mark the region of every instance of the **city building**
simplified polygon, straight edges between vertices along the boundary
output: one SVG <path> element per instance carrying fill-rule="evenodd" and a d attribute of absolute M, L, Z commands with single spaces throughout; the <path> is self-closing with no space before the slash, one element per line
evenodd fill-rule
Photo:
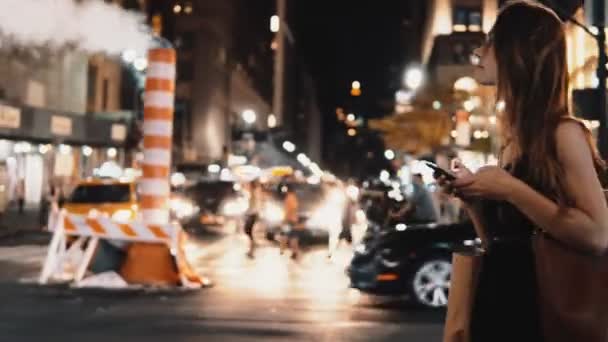
<path fill-rule="evenodd" d="M 246 156 L 250 160 L 267 159 L 263 164 L 282 163 L 273 157 L 286 153 L 281 146 L 284 141 L 292 141 L 300 151 L 320 158 L 320 116 L 312 82 L 293 50 L 293 44 L 289 42 L 285 56 L 283 113 L 272 113 L 274 64 L 278 44 L 275 35 L 269 28 L 270 19 L 275 13 L 274 1 L 266 0 L 253 3 L 222 1 L 199 0 L 184 1 L 148 2 L 147 9 L 153 30 L 172 42 L 177 51 L 176 105 L 174 131 L 174 158 L 177 162 L 226 163 L 230 155 Z M 264 156 L 269 147 L 277 152 Z"/>
<path fill-rule="evenodd" d="M 82 177 L 91 176 L 108 162 L 120 166 L 128 164 L 127 142 L 131 140 L 131 125 L 135 101 L 134 88 L 128 90 L 130 101 L 124 101 L 125 87 L 125 67 L 118 56 L 112 57 L 101 54 L 91 55 L 69 46 L 52 49 L 40 46 L 25 46 L 21 44 L 4 44 L 0 49 L 0 190 L 0 195 L 13 199 L 20 184 L 24 187 L 25 200 L 28 205 L 37 206 L 51 184 L 60 187 L 67 196 L 72 186 Z M 129 1 L 124 1 L 118 5 L 129 5 Z"/>

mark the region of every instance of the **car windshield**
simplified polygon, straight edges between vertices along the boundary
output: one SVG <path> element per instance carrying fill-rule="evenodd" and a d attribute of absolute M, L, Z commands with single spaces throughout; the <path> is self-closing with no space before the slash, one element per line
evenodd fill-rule
<path fill-rule="evenodd" d="M 128 184 L 101 184 L 99 185 L 82 185 L 77 187 L 74 191 L 70 199 L 70 203 L 111 203 L 128 202 L 130 199 L 130 188 Z"/>

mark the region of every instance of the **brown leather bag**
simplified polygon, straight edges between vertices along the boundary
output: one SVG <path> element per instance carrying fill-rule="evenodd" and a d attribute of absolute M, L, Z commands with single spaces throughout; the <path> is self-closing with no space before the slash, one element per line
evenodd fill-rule
<path fill-rule="evenodd" d="M 568 246 L 550 237 L 546 234 L 538 232 L 534 237 L 534 245 L 541 316 L 545 341 L 556 342 L 571 342 L 575 341 L 596 342 L 608 342 L 608 255 L 600 257 L 589 255 Z"/>

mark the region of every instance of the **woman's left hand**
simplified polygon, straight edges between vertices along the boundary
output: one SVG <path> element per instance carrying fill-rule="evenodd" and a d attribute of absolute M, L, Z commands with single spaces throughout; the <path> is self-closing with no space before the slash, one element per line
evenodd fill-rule
<path fill-rule="evenodd" d="M 506 200 L 512 190 L 513 186 L 517 180 L 516 178 L 502 168 L 494 166 L 486 166 L 479 169 L 476 173 L 456 179 L 452 184 L 456 193 L 465 198 L 483 198 L 497 200 Z"/>

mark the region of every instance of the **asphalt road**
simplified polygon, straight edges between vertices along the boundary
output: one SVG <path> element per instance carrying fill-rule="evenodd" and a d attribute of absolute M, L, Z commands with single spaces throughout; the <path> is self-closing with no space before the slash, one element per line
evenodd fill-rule
<path fill-rule="evenodd" d="M 325 250 L 321 248 L 309 248 L 299 261 L 292 261 L 288 255 L 280 255 L 276 246 L 262 241 L 254 259 L 246 258 L 247 240 L 241 235 L 232 235 L 216 239 L 193 240 L 187 251 L 197 270 L 214 281 L 214 286 L 196 291 L 171 289 L 123 290 L 77 290 L 62 286 L 38 286 L 33 283 L 45 251 L 43 238 L 5 243 L 0 242 L 0 341 L 220 341 L 440 341 L 443 311 L 422 311 L 399 299 L 384 299 L 367 296 L 349 288 L 344 269 L 350 255 L 349 248 L 342 248 L 332 261 L 327 260 Z"/>

